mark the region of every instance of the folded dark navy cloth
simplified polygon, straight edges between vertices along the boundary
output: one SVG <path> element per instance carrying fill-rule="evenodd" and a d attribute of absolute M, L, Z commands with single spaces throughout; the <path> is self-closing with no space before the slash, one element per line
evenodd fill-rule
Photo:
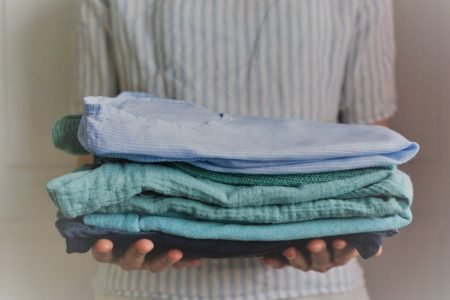
<path fill-rule="evenodd" d="M 135 241 L 144 238 L 152 240 L 156 248 L 147 256 L 154 256 L 171 249 L 178 249 L 182 251 L 185 258 L 219 258 L 242 257 L 258 257 L 268 255 L 278 256 L 284 250 L 289 247 L 293 246 L 297 248 L 307 257 L 309 252 L 306 249 L 306 245 L 310 239 L 305 239 L 286 241 L 239 241 L 204 239 L 194 239 L 181 237 L 156 231 L 132 233 L 111 229 L 101 228 L 84 224 L 80 218 L 72 219 L 62 218 L 57 220 L 55 224 L 59 232 L 66 239 L 66 249 L 67 253 L 84 253 L 90 250 L 97 240 L 103 238 L 112 240 L 115 248 L 119 254 Z M 325 237 L 324 240 L 329 244 L 335 239 L 342 239 L 356 248 L 360 255 L 365 259 L 369 258 L 376 254 L 382 243 L 383 237 L 396 235 L 398 230 L 388 230 L 390 231 L 351 234 L 347 235 Z"/>

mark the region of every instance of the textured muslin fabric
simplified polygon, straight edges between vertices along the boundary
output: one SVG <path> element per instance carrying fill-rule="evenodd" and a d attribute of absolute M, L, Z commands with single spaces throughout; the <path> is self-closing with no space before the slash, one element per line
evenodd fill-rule
<path fill-rule="evenodd" d="M 213 258 L 236 257 L 257 257 L 267 255 L 277 255 L 287 248 L 292 246 L 296 247 L 302 251 L 305 256 L 310 252 L 304 250 L 309 239 L 285 241 L 238 241 L 211 239 L 191 239 L 155 231 L 137 233 L 133 233 L 107 228 L 101 228 L 84 224 L 78 220 L 61 218 L 55 224 L 59 232 L 66 239 L 66 249 L 67 253 L 83 253 L 88 251 L 95 243 L 98 239 L 105 238 L 112 241 L 116 250 L 121 251 L 125 249 L 135 241 L 143 238 L 150 239 L 154 243 L 155 247 L 150 254 L 154 256 L 169 249 L 178 249 L 182 251 L 184 258 Z M 335 239 L 343 239 L 356 248 L 361 256 L 366 259 L 371 257 L 376 254 L 385 236 L 389 237 L 397 234 L 397 230 L 391 230 L 382 232 L 364 233 L 329 237 L 324 239 L 329 243 Z"/>
<path fill-rule="evenodd" d="M 248 224 L 239 224 L 202 221 L 187 218 L 164 216 L 142 216 L 135 214 L 90 214 L 82 216 L 84 223 L 90 225 L 105 228 L 111 228 L 130 232 L 153 231 L 159 231 L 183 237 L 201 239 L 218 239 L 256 241 L 275 241 L 299 239 L 340 235 L 364 232 L 374 232 L 383 231 L 401 228 L 411 223 L 412 216 L 409 210 L 400 215 L 371 218 L 356 217 L 350 218 L 335 218 L 321 219 L 292 223 L 258 225 Z"/>
<path fill-rule="evenodd" d="M 298 176 L 298 184 L 291 186 L 255 186 L 229 185 L 191 176 L 177 169 L 161 165 L 130 163 L 106 163 L 91 169 L 85 168 L 51 180 L 47 185 L 49 194 L 61 213 L 66 217 L 75 217 L 94 212 L 132 212 L 157 215 L 172 212 L 184 214 L 190 217 L 209 220 L 230 221 L 245 223 L 283 223 L 325 218 L 366 217 L 378 217 L 408 214 L 412 199 L 412 187 L 409 177 L 404 173 L 394 168 L 385 168 L 328 173 L 320 180 L 320 173 L 309 183 L 306 175 Z"/>
<path fill-rule="evenodd" d="M 184 198 L 170 197 L 162 197 L 158 195 L 143 195 L 141 196 L 133 197 L 127 201 L 116 205 L 112 205 L 104 207 L 96 211 L 96 213 L 137 213 L 143 215 L 164 215 L 174 213 L 187 217 L 199 220 L 205 220 L 245 224 L 273 224 L 295 222 L 327 218 L 380 217 L 395 215 L 402 215 L 405 211 L 409 209 L 409 204 L 406 198 L 397 199 L 393 198 L 386 200 L 381 197 L 372 197 L 365 199 L 348 199 L 344 200 L 334 199 L 317 200 L 304 203 L 281 205 L 252 206 L 231 208 L 210 205 Z"/>
<path fill-rule="evenodd" d="M 78 136 L 80 143 L 90 152 L 99 156 L 123 158 L 141 162 L 184 161 L 209 170 L 224 172 L 255 174 L 279 174 L 320 172 L 402 164 L 411 159 L 418 152 L 418 144 L 409 141 L 399 134 L 385 127 L 379 126 L 309 122 L 296 119 L 285 120 L 279 119 L 235 116 L 228 114 L 210 112 L 205 108 L 190 102 L 170 99 L 161 99 L 151 95 L 146 97 L 136 96 L 132 93 L 124 93 L 115 98 L 101 97 L 86 97 L 83 116 L 79 127 Z"/>

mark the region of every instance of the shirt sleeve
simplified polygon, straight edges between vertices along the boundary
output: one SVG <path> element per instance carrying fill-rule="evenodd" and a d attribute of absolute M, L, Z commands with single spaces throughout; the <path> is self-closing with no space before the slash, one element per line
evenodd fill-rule
<path fill-rule="evenodd" d="M 86 96 L 114 96 L 118 93 L 117 81 L 117 77 L 112 49 L 111 30 L 111 17 L 108 0 L 83 0 L 78 2 L 78 21 L 76 31 L 76 49 L 74 67 L 75 71 L 74 90 L 71 101 L 71 113 L 81 113 L 83 110 L 83 103 L 82 99 Z"/>
<path fill-rule="evenodd" d="M 391 117 L 396 112 L 395 67 L 395 50 L 393 16 L 393 9 L 391 0 L 360 0 L 355 22 L 355 29 L 348 56 L 340 106 L 340 120 L 345 123 L 371 123 Z"/>

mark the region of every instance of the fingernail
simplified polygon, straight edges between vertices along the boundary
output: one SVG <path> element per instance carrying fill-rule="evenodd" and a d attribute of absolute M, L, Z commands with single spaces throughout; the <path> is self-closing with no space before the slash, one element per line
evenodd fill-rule
<path fill-rule="evenodd" d="M 292 260 L 296 258 L 296 253 L 294 249 L 288 249 L 284 251 L 283 254 L 288 260 Z"/>
<path fill-rule="evenodd" d="M 172 253 L 167 256 L 167 261 L 170 263 L 174 263 L 180 260 L 181 260 L 182 256 L 182 253 L 178 252 L 174 253 Z"/>
<path fill-rule="evenodd" d="M 316 247 L 312 247 L 314 248 L 310 250 L 311 252 L 316 253 L 320 252 L 324 249 L 323 245 L 320 245 Z"/>
<path fill-rule="evenodd" d="M 307 250 L 312 253 L 317 253 L 322 251 L 326 249 L 326 244 L 324 240 L 316 239 L 309 242 L 308 242 L 307 246 Z"/>
<path fill-rule="evenodd" d="M 175 258 L 171 257 L 167 257 L 166 260 L 166 262 L 172 264 L 177 262 L 178 260 Z"/>
<path fill-rule="evenodd" d="M 109 245 L 103 245 L 99 247 L 98 246 L 96 250 L 100 253 L 103 254 L 109 253 L 108 252 L 112 251 L 113 247 L 111 244 L 107 244 Z"/>
<path fill-rule="evenodd" d="M 382 247 L 380 247 L 375 255 L 375 257 L 377 257 L 381 256 L 382 252 Z"/>
<path fill-rule="evenodd" d="M 335 241 L 333 244 L 334 248 L 338 250 L 341 250 L 345 248 L 346 246 L 346 242 L 344 241 Z"/>
<path fill-rule="evenodd" d="M 138 254 L 143 255 L 147 254 L 149 251 L 146 250 L 148 249 L 143 249 L 137 248 L 136 251 Z"/>
<path fill-rule="evenodd" d="M 135 247 L 138 254 L 142 255 L 146 254 L 152 250 L 154 246 L 152 242 L 148 240 L 141 240 L 137 242 Z"/>

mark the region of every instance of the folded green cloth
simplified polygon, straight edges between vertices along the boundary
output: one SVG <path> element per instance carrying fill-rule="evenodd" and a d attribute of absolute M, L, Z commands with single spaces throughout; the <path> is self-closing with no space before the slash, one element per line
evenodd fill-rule
<path fill-rule="evenodd" d="M 64 217 L 74 217 L 97 212 L 120 213 L 128 212 L 163 215 L 175 213 L 199 219 L 244 223 L 284 223 L 327 218 L 374 217 L 401 215 L 408 213 L 412 197 L 412 187 L 408 176 L 395 168 L 387 169 L 371 169 L 364 172 L 356 171 L 334 172 L 332 176 L 327 172 L 322 179 L 317 173 L 315 182 L 308 182 L 309 175 L 297 175 L 299 184 L 290 186 L 262 185 L 253 186 L 224 184 L 204 178 L 198 178 L 174 168 L 152 164 L 122 163 L 107 163 L 95 168 L 78 170 L 50 181 L 47 186 L 50 195 Z"/>
<path fill-rule="evenodd" d="M 394 166 L 384 167 L 378 167 L 341 171 L 323 172 L 319 173 L 301 174 L 272 175 L 258 174 L 240 174 L 217 172 L 211 171 L 183 162 L 167 162 L 163 165 L 177 169 L 185 173 L 197 178 L 207 179 L 216 182 L 232 185 L 265 186 L 298 186 L 301 184 L 306 184 L 328 182 L 335 180 L 340 180 L 349 179 L 364 175 L 370 174 L 376 171 L 386 171 L 393 170 Z"/>
<path fill-rule="evenodd" d="M 68 115 L 60 119 L 55 122 L 52 131 L 52 140 L 55 147 L 64 151 L 70 154 L 81 155 L 90 154 L 80 143 L 77 136 L 78 129 L 81 119 L 81 115 Z"/>

